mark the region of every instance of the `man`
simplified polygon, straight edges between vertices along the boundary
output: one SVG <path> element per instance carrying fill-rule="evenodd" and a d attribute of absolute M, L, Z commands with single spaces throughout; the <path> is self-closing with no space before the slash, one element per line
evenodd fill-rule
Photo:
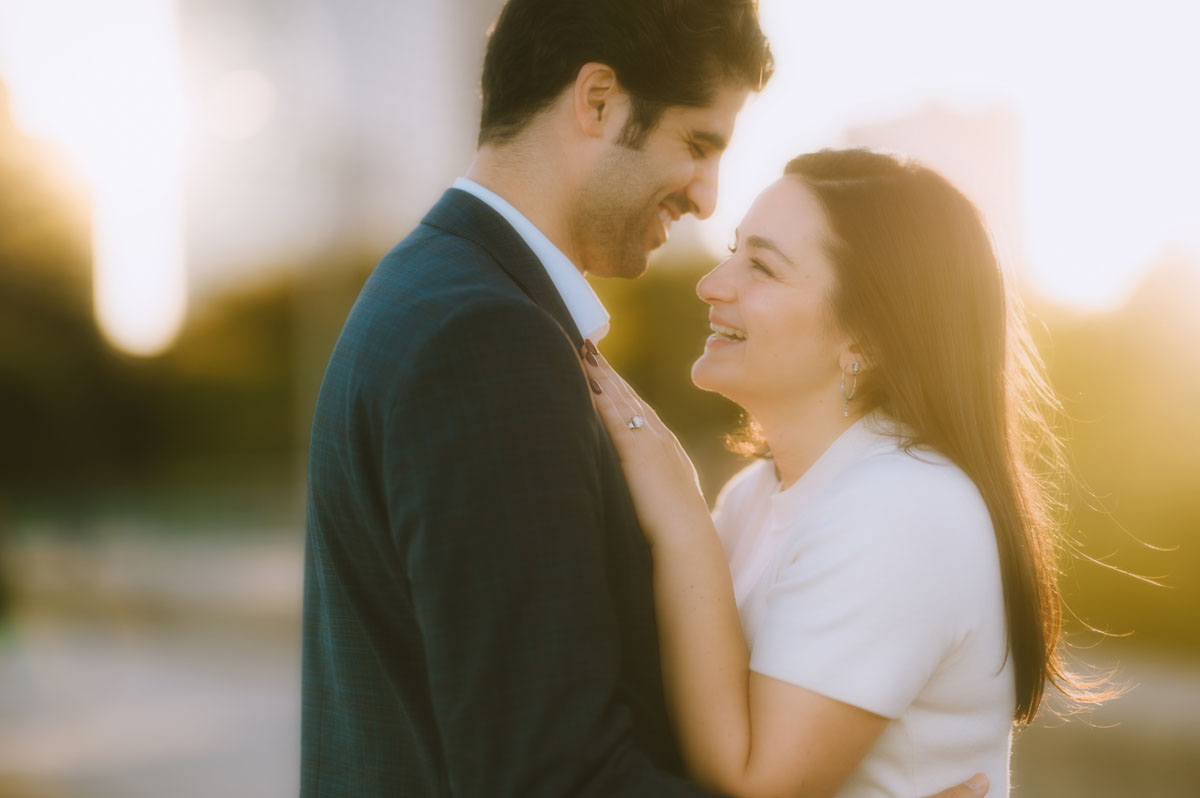
<path fill-rule="evenodd" d="M 751 0 L 510 0 L 497 23 L 485 58 L 480 145 L 475 163 L 405 240 L 384 258 L 365 286 L 332 355 L 316 411 L 311 448 L 305 602 L 302 794 L 362 796 L 702 796 L 679 776 L 680 763 L 663 704 L 648 557 L 615 451 L 592 407 L 578 358 L 585 339 L 602 337 L 609 319 L 581 275 L 637 277 L 680 215 L 709 216 L 716 201 L 718 163 L 746 97 L 768 80 L 773 64 Z"/>

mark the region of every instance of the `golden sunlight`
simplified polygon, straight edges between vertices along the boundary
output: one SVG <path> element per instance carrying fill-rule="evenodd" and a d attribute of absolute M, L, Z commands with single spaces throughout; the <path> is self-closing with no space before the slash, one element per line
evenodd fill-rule
<path fill-rule="evenodd" d="M 170 345 L 184 321 L 187 289 L 183 226 L 183 168 L 185 119 L 176 15 L 174 0 L 116 0 L 98 5 L 63 0 L 40 0 L 0 6 L 0 68 L 9 87 L 15 119 L 29 134 L 56 142 L 66 151 L 90 183 L 93 202 L 94 305 L 98 323 L 108 339 L 124 351 L 144 357 L 159 353 Z"/>
<path fill-rule="evenodd" d="M 719 252 L 755 195 L 776 178 L 790 156 L 825 147 L 865 145 L 919 157 L 951 178 L 983 208 L 1025 284 L 1043 297 L 1085 310 L 1119 306 L 1153 261 L 1169 250 L 1200 254 L 1200 108 L 1193 100 L 1200 56 L 1193 40 L 1200 23 L 1200 8 L 1194 4 L 1150 0 L 1135 7 L 1022 0 L 985 6 L 948 0 L 914 0 L 908 3 L 797 3 L 792 0 L 760 0 L 762 20 L 777 59 L 777 73 L 763 94 L 749 104 L 723 166 L 721 204 L 700 232 L 710 248 Z M 1016 119 L 1010 133 L 987 128 L 987 119 Z"/>

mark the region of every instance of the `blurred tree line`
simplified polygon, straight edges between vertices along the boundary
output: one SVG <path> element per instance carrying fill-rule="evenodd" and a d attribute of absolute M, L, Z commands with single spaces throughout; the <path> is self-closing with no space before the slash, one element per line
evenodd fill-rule
<path fill-rule="evenodd" d="M 19 134 L 8 117 L 0 87 L 0 440 L 0 520 L 46 517 L 82 523 L 103 513 L 162 515 L 211 523 L 213 517 L 259 515 L 264 522 L 295 511 L 293 480 L 297 437 L 297 349 L 308 329 L 297 316 L 319 291 L 339 305 L 327 279 L 302 279 L 292 276 L 246 281 L 240 288 L 194 307 L 176 343 L 162 356 L 145 359 L 128 356 L 109 346 L 95 325 L 92 302 L 90 217 L 77 178 L 64 172 L 61 153 Z M 343 258 L 342 278 L 350 299 L 371 263 Z M 337 273 L 315 266 L 303 274 Z"/>
<path fill-rule="evenodd" d="M 121 355 L 104 342 L 92 319 L 88 209 L 53 179 L 54 154 L 15 133 L 0 105 L 0 478 L 0 532 L 7 525 L 45 521 L 82 529 L 109 514 L 143 514 L 157 523 L 216 530 L 224 520 L 296 526 L 309 419 L 325 361 L 361 282 L 381 253 L 325 253 L 194 306 L 178 341 L 165 355 L 144 360 Z M 1200 430 L 1192 419 L 1200 403 L 1200 316 L 1200 268 L 1179 257 L 1159 262 L 1124 308 L 1104 315 L 1081 315 L 1050 307 L 1033 307 L 1037 339 L 1073 422 L 1067 434 L 1082 489 L 1074 494 L 1069 529 L 1085 556 L 1164 583 L 1158 587 L 1075 556 L 1064 560 L 1064 586 L 1075 613 L 1112 632 L 1136 632 L 1137 643 L 1195 653 L 1200 650 L 1200 489 Z M 709 497 L 743 462 L 723 449 L 723 437 L 738 426 L 739 410 L 724 399 L 692 388 L 688 372 L 707 335 L 707 309 L 694 295 L 695 282 L 714 262 L 705 254 L 673 262 L 659 261 L 637 284 L 613 279 L 596 286 L 613 315 L 612 331 L 603 346 L 608 356 L 678 432 L 697 462 Z"/>

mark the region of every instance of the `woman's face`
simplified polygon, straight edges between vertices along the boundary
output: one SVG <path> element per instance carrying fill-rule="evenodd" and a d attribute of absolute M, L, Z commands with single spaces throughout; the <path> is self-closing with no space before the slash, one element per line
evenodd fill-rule
<path fill-rule="evenodd" d="M 823 248 L 831 236 L 824 211 L 815 195 L 796 177 L 784 177 L 766 189 L 757 199 L 739 226 L 732 255 L 699 281 L 696 293 L 709 305 L 713 334 L 707 340 L 704 354 L 693 364 L 692 377 L 697 387 L 721 393 L 757 416 L 782 402 L 784 407 L 799 408 L 798 402 L 817 401 L 840 405 L 841 361 L 851 358 L 848 342 L 838 328 L 829 301 L 835 285 L 835 272 Z"/>

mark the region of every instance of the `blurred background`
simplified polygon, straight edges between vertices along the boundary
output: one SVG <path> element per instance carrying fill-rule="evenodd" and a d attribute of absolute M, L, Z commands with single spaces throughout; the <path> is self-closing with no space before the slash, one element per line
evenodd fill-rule
<path fill-rule="evenodd" d="M 0 0 L 0 796 L 285 796 L 298 790 L 299 658 L 304 476 L 309 422 L 324 366 L 345 315 L 370 269 L 471 162 L 483 47 L 501 0 Z M 739 417 L 731 404 L 693 389 L 687 375 L 708 331 L 694 282 L 715 263 L 747 205 L 794 154 L 826 146 L 865 145 L 918 156 L 954 179 L 986 213 L 1072 422 L 1064 430 L 1081 485 L 1070 498 L 1071 549 L 1062 564 L 1077 659 L 1100 672 L 1115 666 L 1129 694 L 1089 714 L 1063 720 L 1050 711 L 1016 737 L 1014 796 L 1197 796 L 1200 788 L 1200 302 L 1200 13 L 1192 3 L 1147 0 L 1136 5 L 1071 2 L 810 2 L 761 0 L 762 19 L 779 63 L 772 85 L 746 109 L 722 170 L 721 206 L 709 222 L 682 224 L 638 283 L 595 281 L 614 318 L 604 351 L 681 434 L 711 495 L 741 463 L 722 446 Z"/>

